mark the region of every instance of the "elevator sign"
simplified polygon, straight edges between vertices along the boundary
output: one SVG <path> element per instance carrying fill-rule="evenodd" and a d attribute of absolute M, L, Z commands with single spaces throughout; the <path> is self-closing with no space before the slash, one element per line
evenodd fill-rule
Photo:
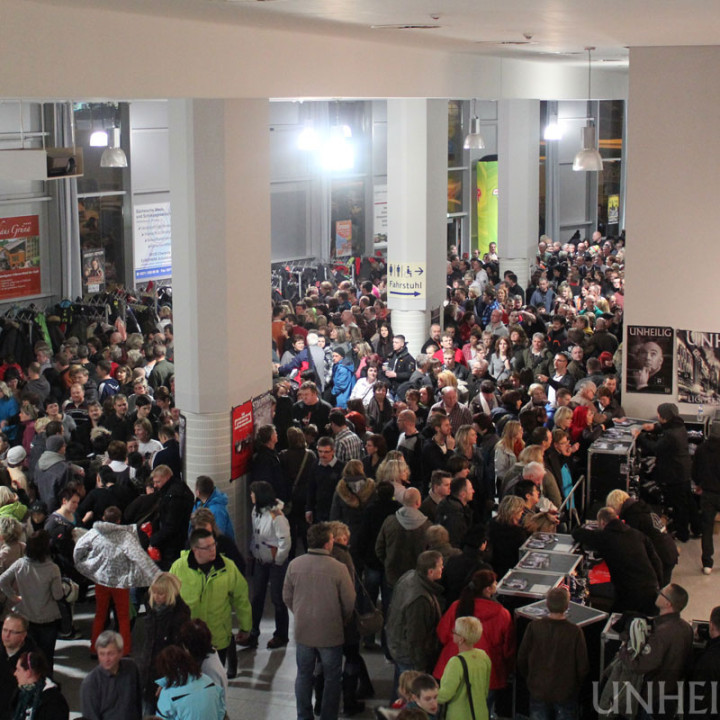
<path fill-rule="evenodd" d="M 405 263 L 389 262 L 387 270 L 387 288 L 389 297 L 420 298 L 426 298 L 425 279 L 425 263 L 403 262 Z"/>

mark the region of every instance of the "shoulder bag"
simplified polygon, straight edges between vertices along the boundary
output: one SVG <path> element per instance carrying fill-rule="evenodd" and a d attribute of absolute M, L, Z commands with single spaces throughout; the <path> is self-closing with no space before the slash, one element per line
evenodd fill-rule
<path fill-rule="evenodd" d="M 369 603 L 370 610 L 362 613 L 357 612 L 356 615 L 358 631 L 361 637 L 371 636 L 380 633 L 382 630 L 384 622 L 383 612 L 372 600 L 362 581 L 357 576 L 357 581 Z"/>
<path fill-rule="evenodd" d="M 459 654 L 455 657 L 457 657 L 461 664 L 463 669 L 463 674 L 472 720 L 476 720 L 476 715 L 475 711 L 471 685 L 469 678 L 469 673 L 466 659 Z M 437 715 L 436 716 L 437 720 L 445 720 L 448 707 L 452 699 L 450 701 L 439 706 Z"/>

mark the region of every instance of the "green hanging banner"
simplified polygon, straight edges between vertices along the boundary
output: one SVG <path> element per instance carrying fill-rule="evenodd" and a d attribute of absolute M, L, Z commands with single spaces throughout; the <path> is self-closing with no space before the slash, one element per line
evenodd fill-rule
<path fill-rule="evenodd" d="M 498 161 L 478 161 L 477 166 L 477 232 L 478 248 L 480 257 L 489 252 L 489 246 L 491 242 L 497 243 L 498 239 Z"/>

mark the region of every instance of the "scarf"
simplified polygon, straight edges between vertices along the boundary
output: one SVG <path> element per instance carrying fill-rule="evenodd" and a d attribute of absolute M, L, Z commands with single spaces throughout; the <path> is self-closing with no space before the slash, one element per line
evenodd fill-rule
<path fill-rule="evenodd" d="M 39 705 L 41 697 L 45 684 L 45 678 L 40 678 L 36 683 L 27 685 L 20 686 L 17 703 L 13 717 L 13 720 L 32 720 Z"/>

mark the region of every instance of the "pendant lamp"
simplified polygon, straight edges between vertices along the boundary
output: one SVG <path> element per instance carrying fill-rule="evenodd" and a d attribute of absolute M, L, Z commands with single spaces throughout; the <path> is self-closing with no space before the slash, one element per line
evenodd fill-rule
<path fill-rule="evenodd" d="M 477 150 L 481 150 L 485 148 L 485 144 L 480 131 L 480 120 L 476 112 L 475 99 L 473 99 L 473 115 L 470 122 L 470 131 L 465 138 L 463 147 L 467 150 L 472 149 Z"/>
<path fill-rule="evenodd" d="M 120 132 L 119 128 L 111 128 L 112 144 L 108 144 L 108 147 L 103 151 L 100 162 L 100 167 L 119 168 L 125 168 L 129 165 L 124 151 L 120 146 Z"/>
<path fill-rule="evenodd" d="M 598 172 L 603 170 L 603 163 L 602 158 L 597 148 L 596 130 L 594 121 L 591 117 L 586 127 L 582 129 L 582 148 L 576 155 L 573 162 L 573 171 L 585 171 Z M 585 47 L 588 54 L 588 105 L 591 101 L 591 53 L 594 47 Z"/>

